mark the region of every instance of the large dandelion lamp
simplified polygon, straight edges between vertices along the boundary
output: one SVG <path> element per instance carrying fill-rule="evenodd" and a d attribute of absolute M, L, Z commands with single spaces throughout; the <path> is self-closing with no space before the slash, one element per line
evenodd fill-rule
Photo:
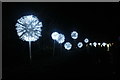
<path fill-rule="evenodd" d="M 17 20 L 17 22 L 15 26 L 16 26 L 17 34 L 21 40 L 29 42 L 29 49 L 30 61 L 32 57 L 31 56 L 31 42 L 34 42 L 38 40 L 40 36 L 41 37 L 42 36 L 41 33 L 42 29 L 41 31 L 42 23 L 43 22 L 39 22 L 38 18 L 36 16 L 32 15 L 26 15 L 28 16 L 24 16 Z"/>

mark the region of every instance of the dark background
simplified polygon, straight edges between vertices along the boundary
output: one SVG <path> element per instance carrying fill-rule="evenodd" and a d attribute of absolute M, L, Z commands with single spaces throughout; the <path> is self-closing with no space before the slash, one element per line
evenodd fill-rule
<path fill-rule="evenodd" d="M 42 3 L 17 3 L 13 2 L 15 3 L 3 3 L 2 6 L 2 22 L 3 28 L 2 26 L 3 32 L 2 36 L 3 38 L 3 72 L 3 78 L 52 78 L 58 78 L 56 77 L 63 78 L 63 77 L 70 78 L 81 78 L 81 76 L 98 77 L 102 77 L 100 78 L 106 77 L 112 79 L 117 79 L 119 74 L 118 70 L 119 58 L 119 42 L 118 38 L 120 35 L 120 30 L 119 28 L 120 24 L 119 19 L 120 21 L 120 13 L 119 11 L 120 5 L 117 3 L 75 3 L 71 2 L 67 3 L 68 2 L 62 3 L 51 3 L 53 2 L 46 3 L 40 2 Z M 32 15 L 30 14 L 37 16 L 39 19 L 43 24 L 42 31 L 42 37 L 38 40 L 37 41 L 32 43 L 32 61 L 30 64 L 29 55 L 29 51 L 28 42 L 27 42 L 20 40 L 15 29 L 15 25 L 18 19 L 23 16 L 28 15 Z M 86 37 L 92 42 L 96 41 L 97 42 L 112 42 L 116 44 L 111 48 L 110 52 L 108 52 L 103 48 L 98 48 L 91 47 L 88 52 L 84 46 L 82 49 L 74 48 L 77 46 L 75 46 L 78 41 L 83 41 Z M 57 31 L 64 34 L 66 38 L 66 41 L 68 41 L 75 45 L 73 47 L 70 51 L 65 50 L 62 44 L 62 49 L 59 44 L 55 42 L 55 54 L 53 57 L 53 41 L 51 38 L 51 33 L 55 31 Z M 70 35 L 73 30 L 76 30 L 79 34 L 79 38 L 75 41 L 73 41 Z"/>

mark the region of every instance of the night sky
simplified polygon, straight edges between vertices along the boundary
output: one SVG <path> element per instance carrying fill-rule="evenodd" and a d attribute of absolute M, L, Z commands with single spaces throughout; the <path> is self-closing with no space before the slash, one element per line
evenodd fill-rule
<path fill-rule="evenodd" d="M 82 69 L 83 67 L 86 71 L 84 75 L 90 75 L 91 70 L 89 69 L 85 69 L 84 65 L 92 67 L 95 66 L 96 62 L 92 61 L 91 57 L 98 53 L 98 51 L 95 52 L 88 56 L 87 53 L 83 54 L 84 52 L 84 47 L 83 49 L 83 53 L 80 53 L 80 50 L 74 49 L 70 51 L 66 51 L 62 44 L 62 52 L 59 52 L 61 48 L 59 44 L 55 43 L 56 48 L 55 49 L 55 56 L 52 56 L 53 50 L 53 41 L 51 37 L 52 32 L 56 31 L 64 34 L 66 38 L 66 41 L 71 41 L 69 42 L 74 43 L 74 41 L 71 37 L 70 35 L 73 30 L 75 30 L 79 33 L 79 37 L 75 42 L 82 41 L 86 38 L 87 38 L 92 42 L 96 41 L 97 42 L 111 42 L 116 43 L 118 42 L 118 38 L 120 35 L 120 28 L 119 30 L 120 22 L 120 14 L 119 10 L 120 6 L 118 3 L 82 3 L 76 2 L 54 3 L 51 2 L 47 3 L 39 2 L 33 3 L 14 3 L 10 2 L 8 3 L 3 3 L 2 6 L 2 26 L 3 48 L 3 77 L 7 78 L 11 74 L 16 74 L 14 77 L 22 74 L 25 77 L 23 74 L 26 74 L 30 72 L 35 74 L 40 73 L 48 73 L 56 72 L 60 73 L 60 69 L 62 74 L 64 73 L 61 69 L 65 70 L 64 69 L 57 66 L 63 65 L 66 69 L 69 65 L 74 65 L 74 69 L 76 65 L 77 66 L 78 66 L 78 62 L 82 64 Z M 33 63 L 31 65 L 29 62 L 29 51 L 28 42 L 23 41 L 19 38 L 17 34 L 15 25 L 18 19 L 23 16 L 27 16 L 25 15 L 33 15 L 37 16 L 40 21 L 42 21 L 43 25 L 42 30 L 42 37 L 40 37 L 37 41 L 32 43 L 32 58 Z M 48 62 L 48 68 L 44 68 L 39 69 L 38 66 L 41 67 L 44 63 L 47 64 Z M 113 68 L 110 75 L 108 73 L 108 76 L 118 73 Z M 112 56 L 114 59 L 117 55 L 117 51 L 112 50 L 114 51 L 110 54 L 116 53 L 115 57 Z M 82 72 L 80 73 L 78 67 L 77 67 L 76 71 L 76 75 L 78 73 L 82 74 Z M 97 76 L 99 75 L 103 77 L 102 73 L 102 71 L 100 75 L 99 71 Z M 101 63 L 102 66 L 108 65 L 105 63 Z M 56 70 L 51 70 L 51 64 L 53 69 L 54 67 Z M 66 73 L 70 73 L 69 70 L 66 70 Z M 103 70 L 103 74 L 104 72 L 103 68 L 99 68 Z M 96 61 L 96 59 L 98 57 L 94 57 Z M 37 70 L 42 72 L 36 72 Z M 75 71 L 71 70 L 71 73 Z M 108 60 L 108 64 L 109 62 L 111 60 Z M 98 68 L 95 70 L 100 70 Z M 49 69 L 48 72 L 47 71 L 46 69 Z M 106 58 L 105 56 L 101 56 Z M 97 74 L 97 73 L 93 73 L 93 74 Z M 108 55 L 107 58 L 109 58 Z M 114 61 L 113 64 L 115 64 Z M 100 52 L 103 53 L 105 52 Z M 64 56 L 66 55 L 67 57 Z M 56 64 L 59 63 L 58 65 Z"/>

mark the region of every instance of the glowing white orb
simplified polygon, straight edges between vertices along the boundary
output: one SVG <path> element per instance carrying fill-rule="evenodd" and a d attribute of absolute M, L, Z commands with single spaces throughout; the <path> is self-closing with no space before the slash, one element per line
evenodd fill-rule
<path fill-rule="evenodd" d="M 51 36 L 53 40 L 57 40 L 59 35 L 59 33 L 57 32 L 53 32 Z"/>
<path fill-rule="evenodd" d="M 92 43 L 89 43 L 90 46 L 92 46 Z"/>
<path fill-rule="evenodd" d="M 93 44 L 96 48 L 97 44 L 95 41 Z"/>
<path fill-rule="evenodd" d="M 41 21 L 40 23 L 37 17 L 32 15 L 27 15 L 29 16 L 24 16 L 17 20 L 18 23 L 16 23 L 15 27 L 16 25 L 17 34 L 20 38 L 21 39 L 24 41 L 34 41 L 38 40 L 41 35 L 42 37 L 41 33 L 42 29 L 41 31 L 42 23 Z"/>
<path fill-rule="evenodd" d="M 89 41 L 87 37 L 84 41 L 86 43 L 90 42 Z"/>
<path fill-rule="evenodd" d="M 101 44 L 105 47 L 107 44 L 104 42 Z"/>
<path fill-rule="evenodd" d="M 65 36 L 63 34 L 59 34 L 57 39 L 56 40 L 57 42 L 61 44 L 62 43 L 65 41 Z"/>
<path fill-rule="evenodd" d="M 84 47 L 83 46 L 83 43 L 81 42 L 80 42 L 76 45 L 80 48 Z"/>
<path fill-rule="evenodd" d="M 69 42 L 67 42 L 64 44 L 64 48 L 68 50 L 70 50 L 72 48 L 72 44 Z"/>
<path fill-rule="evenodd" d="M 75 31 L 74 30 L 71 34 L 71 36 L 73 39 L 77 39 L 78 37 L 78 33 Z"/>
<path fill-rule="evenodd" d="M 102 43 L 98 43 L 99 47 L 101 44 Z"/>

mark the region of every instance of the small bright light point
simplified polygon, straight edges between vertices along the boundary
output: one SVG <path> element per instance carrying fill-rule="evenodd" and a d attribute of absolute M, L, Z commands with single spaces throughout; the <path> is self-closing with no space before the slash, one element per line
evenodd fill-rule
<path fill-rule="evenodd" d="M 95 41 L 93 44 L 96 48 L 97 44 Z"/>
<path fill-rule="evenodd" d="M 53 32 L 51 36 L 53 40 L 57 40 L 59 35 L 59 33 L 57 32 Z"/>
<path fill-rule="evenodd" d="M 89 43 L 90 46 L 92 46 L 92 43 Z"/>
<path fill-rule="evenodd" d="M 15 26 L 16 26 L 17 34 L 20 38 L 21 39 L 24 41 L 29 41 L 27 42 L 34 41 L 38 40 L 41 35 L 42 37 L 41 33 L 42 29 L 41 31 L 42 23 L 41 21 L 40 23 L 37 17 L 32 15 L 27 15 L 29 16 L 24 16 L 17 20 L 17 22 Z"/>
<path fill-rule="evenodd" d="M 62 43 L 65 41 L 65 36 L 63 34 L 59 34 L 57 39 L 56 40 L 57 42 L 61 44 Z"/>
<path fill-rule="evenodd" d="M 72 44 L 69 42 L 67 42 L 64 44 L 64 48 L 68 50 L 70 50 L 72 48 Z"/>
<path fill-rule="evenodd" d="M 98 43 L 99 47 L 101 44 L 102 43 Z"/>
<path fill-rule="evenodd" d="M 74 30 L 71 34 L 71 36 L 73 39 L 77 39 L 78 37 L 78 33 L 75 31 Z"/>
<path fill-rule="evenodd" d="M 76 45 L 80 48 L 84 47 L 83 46 L 83 43 L 81 42 L 80 42 Z"/>
<path fill-rule="evenodd" d="M 107 44 L 104 42 L 101 44 L 105 47 Z"/>
<path fill-rule="evenodd" d="M 84 41 L 86 43 L 90 42 L 89 41 L 87 37 Z"/>

